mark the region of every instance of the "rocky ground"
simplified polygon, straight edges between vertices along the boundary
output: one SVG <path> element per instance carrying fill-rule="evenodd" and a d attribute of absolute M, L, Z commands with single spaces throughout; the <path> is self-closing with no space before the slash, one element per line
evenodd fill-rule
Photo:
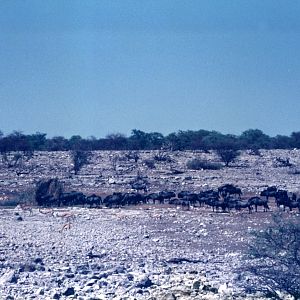
<path fill-rule="evenodd" d="M 239 271 L 247 262 L 244 256 L 252 230 L 259 230 L 270 224 L 272 213 L 278 210 L 273 205 L 270 212 L 247 213 L 247 211 L 229 213 L 213 213 L 210 208 L 197 207 L 189 211 L 165 205 L 145 205 L 120 209 L 65 208 L 65 212 L 56 210 L 51 214 L 34 208 L 32 214 L 19 208 L 0 208 L 0 299 L 147 299 L 151 300 L 200 299 L 266 299 L 262 296 L 245 290 L 245 284 L 254 278 Z M 273 185 L 299 193 L 299 182 L 300 150 L 285 151 L 261 151 L 261 156 L 254 156 L 245 151 L 232 167 L 219 170 L 203 170 L 195 171 L 186 169 L 186 162 L 196 156 L 214 162 L 218 161 L 214 153 L 190 152 L 170 152 L 171 162 L 155 162 L 155 169 L 149 169 L 144 162 L 155 155 L 154 151 L 141 152 L 137 163 L 124 158 L 124 152 L 95 152 L 88 165 L 84 166 L 77 176 L 73 173 L 69 152 L 45 153 L 41 152 L 15 166 L 8 167 L 4 162 L 0 167 L 0 181 L 3 200 L 12 194 L 24 192 L 41 178 L 58 177 L 64 182 L 67 189 L 102 194 L 131 190 L 130 182 L 140 173 L 148 179 L 150 192 L 165 189 L 199 191 L 203 189 L 215 188 L 225 183 L 232 183 L 242 188 L 244 196 L 257 193 L 268 185 Z M 291 159 L 292 167 L 278 166 L 278 157 Z M 285 217 L 298 214 L 286 212 Z"/>
<path fill-rule="evenodd" d="M 128 156 L 129 151 L 94 151 L 89 159 L 89 163 L 83 166 L 78 173 L 74 174 L 74 167 L 70 152 L 34 152 L 32 156 L 23 156 L 15 162 L 15 153 L 11 153 L 5 160 L 0 161 L 0 192 L 3 198 L 12 193 L 23 191 L 34 186 L 37 181 L 43 178 L 59 178 L 64 184 L 66 190 L 74 190 L 81 191 L 87 194 L 95 193 L 100 194 L 107 194 L 117 191 L 131 191 L 131 183 L 139 174 L 147 179 L 149 192 L 155 192 L 167 189 L 178 192 L 182 190 L 197 191 L 208 189 L 214 189 L 225 183 L 229 183 L 239 186 L 244 192 L 257 193 L 268 186 L 276 185 L 278 188 L 287 189 L 292 192 L 299 192 L 300 160 L 300 150 L 260 150 L 260 155 L 252 155 L 250 151 L 243 151 L 237 160 L 228 167 L 217 170 L 191 170 L 187 168 L 187 162 L 195 158 L 214 163 L 222 163 L 213 150 L 208 153 L 201 151 L 176 151 L 172 152 L 152 151 L 138 151 L 138 162 Z M 284 160 L 289 159 L 291 166 L 286 167 L 280 163 L 278 159 Z M 149 167 L 147 163 L 150 159 L 153 163 L 153 168 Z M 165 157 L 167 160 L 160 160 L 156 159 Z"/>
<path fill-rule="evenodd" d="M 245 262 L 244 256 L 250 236 L 250 231 L 262 228 L 271 222 L 271 212 L 261 212 L 250 214 L 246 212 L 222 213 L 213 213 L 207 208 L 196 208 L 189 211 L 167 206 L 163 207 L 149 205 L 122 209 L 101 209 L 71 208 L 64 210 L 74 215 L 70 222 L 70 228 L 64 225 L 69 221 L 62 216 L 63 212 L 56 210 L 56 215 L 42 214 L 35 208 L 31 217 L 29 212 L 18 209 L 1 209 L 0 217 L 0 299 L 166 299 L 259 299 L 258 295 L 246 295 L 244 287 L 246 275 L 238 270 Z"/>

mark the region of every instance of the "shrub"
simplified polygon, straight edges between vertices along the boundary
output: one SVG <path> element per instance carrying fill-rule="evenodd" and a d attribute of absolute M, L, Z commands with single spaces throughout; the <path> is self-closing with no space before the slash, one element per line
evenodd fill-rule
<path fill-rule="evenodd" d="M 275 167 L 290 167 L 294 165 L 290 163 L 289 158 L 286 158 L 284 159 L 280 157 L 276 157 L 275 162 Z"/>
<path fill-rule="evenodd" d="M 251 155 L 256 156 L 260 156 L 261 158 L 262 155 L 259 149 L 260 148 L 253 147 L 249 150 L 248 154 Z"/>
<path fill-rule="evenodd" d="M 186 164 L 188 169 L 197 170 L 203 170 L 201 169 L 208 170 L 218 170 L 222 168 L 222 165 L 220 164 L 207 161 L 196 158 L 187 162 L 187 164 Z"/>
<path fill-rule="evenodd" d="M 152 159 L 146 159 L 142 162 L 150 169 L 155 169 L 155 161 Z"/>
<path fill-rule="evenodd" d="M 71 157 L 73 162 L 75 175 L 77 175 L 79 171 L 82 167 L 83 166 L 88 163 L 89 158 L 91 154 L 89 153 L 91 152 L 78 150 L 73 150 L 71 153 Z"/>
<path fill-rule="evenodd" d="M 166 153 L 162 152 L 160 152 L 154 156 L 154 160 L 160 162 L 167 162 L 169 163 L 174 162 L 172 158 Z"/>
<path fill-rule="evenodd" d="M 240 154 L 240 151 L 233 149 L 218 149 L 217 151 L 217 155 L 218 155 L 222 162 L 224 162 L 226 167 L 230 166 L 229 165 L 229 163 L 234 162 Z"/>
<path fill-rule="evenodd" d="M 286 293 L 292 296 L 296 299 L 300 299 L 300 222 L 299 217 L 295 216 L 296 217 L 289 216 L 288 220 L 284 218 L 279 214 L 273 216 L 273 224 L 264 230 L 260 231 L 256 231 L 253 233 L 254 237 L 249 245 L 248 258 L 250 258 L 250 262 L 246 269 L 250 273 L 254 274 L 258 281 L 254 285 L 255 291 L 266 291 L 269 293 L 273 293 L 273 297 L 279 298 L 278 293 Z"/>

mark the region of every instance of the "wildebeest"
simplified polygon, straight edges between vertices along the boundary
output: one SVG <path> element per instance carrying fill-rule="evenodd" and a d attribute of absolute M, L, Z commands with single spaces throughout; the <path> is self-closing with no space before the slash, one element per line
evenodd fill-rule
<path fill-rule="evenodd" d="M 88 205 L 89 205 L 90 208 L 94 207 L 95 204 L 95 207 L 100 207 L 100 206 L 102 203 L 102 199 L 101 197 L 94 194 L 91 195 L 86 197 L 85 203 Z"/>
<path fill-rule="evenodd" d="M 201 208 L 202 204 L 207 204 L 208 206 L 212 199 L 214 200 L 218 200 L 219 199 L 219 195 L 218 191 L 210 190 L 206 190 L 208 191 L 201 191 L 198 195 L 198 201 Z"/>
<path fill-rule="evenodd" d="M 251 204 L 252 203 L 247 202 L 249 201 L 238 200 L 235 205 L 235 209 L 239 211 L 244 208 L 247 208 L 250 214 L 252 212 L 253 208 Z"/>
<path fill-rule="evenodd" d="M 285 203 L 289 201 L 288 191 L 286 190 L 278 190 L 275 194 L 275 201 L 278 207 L 281 205 L 285 205 Z"/>
<path fill-rule="evenodd" d="M 125 193 L 123 196 L 123 197 L 121 202 L 123 206 L 126 205 L 137 205 L 143 202 L 144 202 L 144 198 L 141 194 L 137 193 Z"/>
<path fill-rule="evenodd" d="M 172 198 L 174 199 L 170 199 L 169 204 L 173 205 L 180 206 L 183 208 L 187 208 L 189 211 L 190 206 L 190 202 L 187 200 L 183 198 Z"/>
<path fill-rule="evenodd" d="M 174 192 L 170 191 L 162 191 L 158 193 L 160 194 L 159 195 L 163 197 L 164 200 L 170 200 L 172 198 L 176 197 L 176 194 Z"/>
<path fill-rule="evenodd" d="M 142 182 L 136 182 L 131 184 L 131 188 L 137 191 L 139 191 L 144 190 L 142 191 L 147 192 L 147 187 L 146 183 Z"/>
<path fill-rule="evenodd" d="M 122 205 L 122 201 L 124 194 L 120 192 L 114 192 L 113 194 L 106 196 L 103 200 L 103 205 L 110 208 L 115 207 L 120 207 Z"/>
<path fill-rule="evenodd" d="M 219 195 L 225 198 L 231 195 L 235 195 L 239 196 L 239 198 L 241 197 L 242 193 L 241 189 L 231 184 L 226 184 L 218 188 Z"/>
<path fill-rule="evenodd" d="M 298 209 L 300 213 L 300 202 L 296 201 L 295 201 L 289 200 L 291 201 L 287 201 L 284 205 L 284 211 L 287 206 L 291 212 L 292 211 L 294 207 L 295 208 L 299 208 Z"/>
<path fill-rule="evenodd" d="M 70 192 L 61 194 L 59 200 L 61 205 L 64 206 L 69 206 L 80 205 L 84 206 L 86 202 L 86 197 L 82 192 L 72 191 Z"/>
<path fill-rule="evenodd" d="M 162 195 L 159 194 L 161 193 L 153 193 L 146 195 L 145 198 L 148 203 L 150 199 L 154 205 L 155 204 L 157 200 L 160 204 L 163 204 L 164 203 L 164 199 Z"/>
<path fill-rule="evenodd" d="M 261 199 L 260 197 L 254 196 L 256 197 L 250 197 L 252 198 L 248 199 L 248 203 L 253 206 L 255 206 L 255 210 L 257 213 L 257 207 L 259 206 L 263 206 L 264 210 L 265 211 L 269 210 L 268 202 L 269 201 L 265 199 Z"/>
<path fill-rule="evenodd" d="M 264 190 L 260 193 L 260 197 L 261 196 L 267 197 L 266 198 L 268 201 L 269 197 L 275 197 L 277 192 L 277 187 L 275 186 L 270 186 L 272 187 L 266 187 L 268 188 Z"/>

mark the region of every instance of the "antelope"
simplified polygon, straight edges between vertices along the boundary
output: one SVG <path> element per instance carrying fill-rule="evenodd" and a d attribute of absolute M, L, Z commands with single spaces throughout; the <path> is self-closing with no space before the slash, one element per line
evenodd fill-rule
<path fill-rule="evenodd" d="M 29 211 L 29 216 L 32 216 L 33 214 L 33 207 L 30 205 L 28 205 L 24 203 L 21 203 L 17 205 L 17 208 L 21 208 L 21 210 L 25 212 L 25 211 Z"/>

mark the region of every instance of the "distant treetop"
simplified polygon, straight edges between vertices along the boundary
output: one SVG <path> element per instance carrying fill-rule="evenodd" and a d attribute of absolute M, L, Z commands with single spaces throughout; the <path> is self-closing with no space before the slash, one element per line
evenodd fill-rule
<path fill-rule="evenodd" d="M 300 132 L 292 132 L 290 136 L 278 135 L 274 137 L 270 137 L 258 129 L 249 129 L 245 131 L 240 135 L 225 134 L 215 131 L 210 131 L 201 129 L 196 131 L 191 130 L 174 132 L 165 136 L 158 132 L 153 132 L 147 133 L 137 129 L 133 129 L 130 136 L 128 137 L 121 133 L 108 134 L 105 138 L 83 138 L 79 135 L 75 135 L 68 139 L 61 136 L 47 138 L 47 133 L 24 134 L 20 131 L 13 131 L 13 133 L 6 135 L 0 130 L 0 153 L 5 153 L 9 151 L 21 151 L 25 152 L 36 151 L 60 151 L 79 150 L 83 151 L 100 150 L 199 150 L 238 150 L 249 149 L 253 150 L 260 149 L 287 149 L 300 148 Z"/>

